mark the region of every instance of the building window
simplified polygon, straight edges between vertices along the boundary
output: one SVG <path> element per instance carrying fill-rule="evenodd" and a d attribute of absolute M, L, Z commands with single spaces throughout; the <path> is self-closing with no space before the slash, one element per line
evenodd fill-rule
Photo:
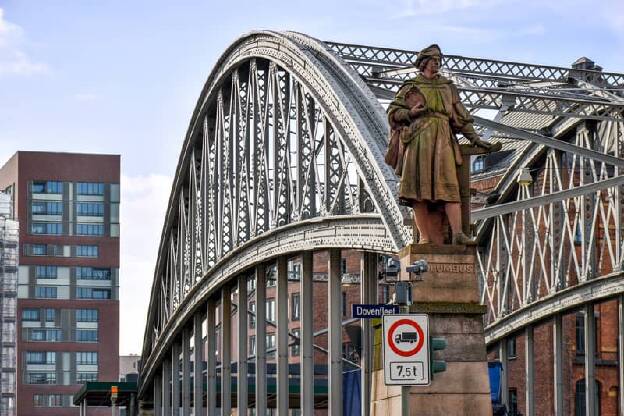
<path fill-rule="evenodd" d="M 271 298 L 266 300 L 266 320 L 273 323 L 276 322 L 275 300 L 275 299 Z"/>
<path fill-rule="evenodd" d="M 518 405 L 517 390 L 512 388 L 513 389 L 509 389 L 509 416 L 518 416 Z"/>
<path fill-rule="evenodd" d="M 63 215 L 63 203 L 55 201 L 33 201 L 31 204 L 31 213 L 34 215 Z"/>
<path fill-rule="evenodd" d="M 575 403 L 575 416 L 586 416 L 586 390 L 585 379 L 581 379 L 576 382 Z M 601 387 L 600 383 L 596 380 L 594 380 L 595 385 L 594 408 L 594 415 L 601 415 L 601 405 L 600 401 L 601 393 Z"/>
<path fill-rule="evenodd" d="M 34 394 L 33 398 L 34 402 L 34 407 L 70 407 L 72 402 L 73 396 L 69 395 L 53 394 Z"/>
<path fill-rule="evenodd" d="M 345 258 L 341 258 L 341 274 L 346 274 L 347 272 L 347 259 Z"/>
<path fill-rule="evenodd" d="M 77 309 L 76 312 L 76 321 L 79 322 L 98 322 L 98 310 L 96 309 Z"/>
<path fill-rule="evenodd" d="M 97 342 L 98 340 L 98 334 L 96 329 L 77 329 L 76 332 L 76 339 L 74 339 L 78 342 Z"/>
<path fill-rule="evenodd" d="M 97 365 L 98 363 L 98 353 L 96 352 L 76 352 L 76 364 L 79 365 Z"/>
<path fill-rule="evenodd" d="M 273 349 L 276 347 L 276 336 L 273 332 L 272 334 L 267 334 L 266 337 L 266 350 Z"/>
<path fill-rule="evenodd" d="M 32 193 L 62 194 L 63 189 L 63 183 L 59 181 L 33 181 L 31 189 Z"/>
<path fill-rule="evenodd" d="M 63 233 L 63 224 L 61 223 L 32 222 L 31 226 L 31 230 L 32 234 L 62 235 Z"/>
<path fill-rule="evenodd" d="M 111 280 L 111 270 L 108 268 L 103 268 L 81 267 L 76 267 L 76 277 L 81 280 Z"/>
<path fill-rule="evenodd" d="M 78 372 L 76 377 L 76 381 L 79 385 L 80 384 L 88 382 L 92 382 L 97 381 L 98 372 Z"/>
<path fill-rule="evenodd" d="M 256 305 L 255 301 L 250 301 L 249 304 L 248 309 L 251 313 L 249 319 L 249 326 L 251 329 L 255 328 L 256 318 Z"/>
<path fill-rule="evenodd" d="M 23 309 L 22 312 L 22 320 L 25 321 L 40 321 L 40 310 L 38 309 Z"/>
<path fill-rule="evenodd" d="M 55 329 L 31 328 L 28 340 L 31 341 L 36 341 L 57 342 L 62 341 L 62 333 L 60 329 Z"/>
<path fill-rule="evenodd" d="M 56 364 L 56 352 L 34 351 L 26 351 L 26 364 Z"/>
<path fill-rule="evenodd" d="M 80 299 L 111 299 L 111 289 L 94 288 L 82 287 L 76 287 L 76 297 Z"/>
<path fill-rule="evenodd" d="M 289 262 L 288 279 L 296 281 L 300 280 L 301 272 L 301 263 Z"/>
<path fill-rule="evenodd" d="M 249 355 L 254 356 L 255 356 L 256 352 L 256 337 L 257 336 L 253 335 L 249 337 Z"/>
<path fill-rule="evenodd" d="M 76 211 L 77 215 L 82 216 L 93 216 L 100 217 L 104 216 L 104 204 L 100 202 L 77 202 L 76 205 Z"/>
<path fill-rule="evenodd" d="M 57 310 L 49 308 L 51 309 L 45 309 L 45 318 L 46 322 L 54 322 L 56 318 L 56 311 Z"/>
<path fill-rule="evenodd" d="M 77 246 L 76 247 L 76 256 L 79 257 L 98 257 L 99 254 L 97 245 L 79 245 Z"/>
<path fill-rule="evenodd" d="M 52 279 L 56 279 L 57 277 L 57 266 L 35 266 L 35 278 Z"/>
<path fill-rule="evenodd" d="M 57 289 L 56 287 L 46 286 L 36 286 L 35 289 L 35 297 L 38 298 L 57 298 Z"/>
<path fill-rule="evenodd" d="M 56 372 L 28 372 L 26 379 L 28 384 L 56 384 Z"/>
<path fill-rule="evenodd" d="M 247 289 L 248 295 L 255 291 L 256 287 L 256 280 L 255 276 L 251 276 L 253 277 L 249 277 L 247 281 Z"/>
<path fill-rule="evenodd" d="M 516 344 L 516 338 L 517 337 L 513 336 L 507 339 L 507 359 L 514 359 L 517 357 Z"/>
<path fill-rule="evenodd" d="M 273 266 L 269 266 L 269 267 L 266 274 L 266 287 L 275 287 L 276 285 L 276 274 L 277 276 L 276 269 L 276 265 L 271 265 Z"/>
<path fill-rule="evenodd" d="M 292 330 L 292 332 L 295 337 L 290 338 L 291 342 L 291 356 L 295 357 L 300 355 L 300 330 L 301 329 L 297 328 Z"/>
<path fill-rule="evenodd" d="M 300 293 L 296 292 L 298 293 L 292 293 L 291 298 L 291 320 L 294 321 L 299 321 L 300 319 Z"/>
<path fill-rule="evenodd" d="M 342 302 L 341 306 L 342 312 L 342 316 L 345 317 L 347 316 L 347 305 L 348 307 L 347 299 L 347 295 L 346 291 L 343 291 L 342 294 Z"/>
<path fill-rule="evenodd" d="M 473 164 L 472 169 L 472 173 L 477 173 L 483 171 L 485 167 L 485 157 L 481 156 L 477 156 L 474 161 Z"/>
<path fill-rule="evenodd" d="M 86 236 L 100 236 L 104 235 L 104 226 L 105 225 L 101 224 L 76 223 L 76 234 Z"/>
<path fill-rule="evenodd" d="M 31 255 L 36 256 L 46 256 L 47 254 L 47 245 L 45 244 L 31 244 L 30 249 Z"/>
<path fill-rule="evenodd" d="M 80 182 L 77 183 L 76 192 L 78 195 L 104 195 L 104 183 L 96 183 Z"/>

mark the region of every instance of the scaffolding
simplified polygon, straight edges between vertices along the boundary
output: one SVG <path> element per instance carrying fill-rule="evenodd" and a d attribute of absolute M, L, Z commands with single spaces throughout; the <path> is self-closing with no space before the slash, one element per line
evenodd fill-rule
<path fill-rule="evenodd" d="M 0 325 L 0 340 L 2 344 L 0 359 L 0 415 L 15 416 L 16 412 L 16 310 L 17 286 L 18 256 L 18 223 L 12 219 L 12 203 L 9 195 L 0 192 Z"/>

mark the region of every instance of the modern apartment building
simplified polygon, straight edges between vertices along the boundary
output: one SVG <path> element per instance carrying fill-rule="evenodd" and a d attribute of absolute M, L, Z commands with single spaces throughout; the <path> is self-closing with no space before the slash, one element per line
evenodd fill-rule
<path fill-rule="evenodd" d="M 85 381 L 117 380 L 119 367 L 119 303 L 118 299 L 119 265 L 119 246 L 120 156 L 38 152 L 17 152 L 0 170 L 0 189 L 13 197 L 12 213 L 19 222 L 19 241 L 20 259 L 17 284 L 17 373 L 17 415 L 78 415 L 78 408 L 70 408 L 73 395 Z M 94 409 L 93 414 L 109 414 L 103 409 Z"/>

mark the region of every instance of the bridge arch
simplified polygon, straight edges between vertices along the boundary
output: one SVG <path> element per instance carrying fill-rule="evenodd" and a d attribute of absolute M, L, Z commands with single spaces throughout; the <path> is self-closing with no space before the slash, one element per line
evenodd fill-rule
<path fill-rule="evenodd" d="M 289 254 L 328 248 L 351 248 L 381 253 L 395 253 L 411 239 L 411 228 L 403 225 L 403 216 L 396 202 L 396 176 L 382 161 L 388 139 L 384 110 L 356 72 L 342 62 L 319 41 L 298 33 L 261 31 L 242 36 L 227 49 L 218 61 L 205 84 L 193 113 L 180 155 L 161 238 L 143 348 L 142 393 L 185 325 L 190 324 L 200 307 L 227 282 L 264 261 Z"/>

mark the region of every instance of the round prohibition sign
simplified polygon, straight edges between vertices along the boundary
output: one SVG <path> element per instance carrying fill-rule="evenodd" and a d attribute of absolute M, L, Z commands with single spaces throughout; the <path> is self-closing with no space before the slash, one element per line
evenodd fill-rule
<path fill-rule="evenodd" d="M 422 328 L 415 322 L 411 320 L 407 319 L 400 319 L 392 324 L 389 329 L 388 334 L 388 344 L 395 354 L 405 357 L 409 357 L 416 354 L 422 349 L 424 342 L 424 334 Z M 410 326 L 415 329 L 418 335 L 418 341 L 413 349 L 408 350 L 404 351 L 398 348 L 395 343 L 393 335 L 397 328 L 402 325 L 406 325 Z"/>

